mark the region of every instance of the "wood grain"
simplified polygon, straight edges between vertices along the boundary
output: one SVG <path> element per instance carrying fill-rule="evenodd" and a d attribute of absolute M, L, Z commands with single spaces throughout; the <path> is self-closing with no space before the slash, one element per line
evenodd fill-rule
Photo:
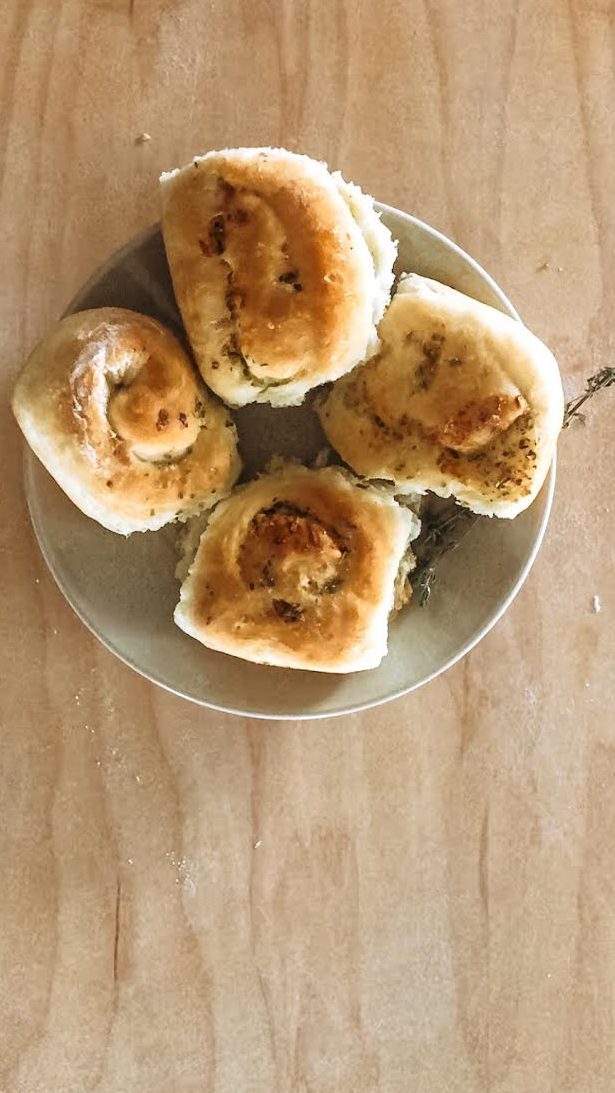
<path fill-rule="evenodd" d="M 7 0 L 3 8 L 1 70 L 2 369 L 0 799 L 0 1090 L 4 1093 L 561 1093 L 611 1093 L 615 1085 L 615 780 L 612 396 L 592 405 L 588 424 L 562 436 L 556 505 L 544 548 L 526 586 L 503 621 L 464 662 L 418 693 L 382 709 L 328 723 L 264 724 L 206 713 L 151 687 L 104 651 L 74 617 L 47 574 L 29 528 L 21 481 L 21 445 L 8 411 L 8 393 L 22 358 L 98 262 L 157 215 L 157 173 L 211 146 L 278 142 L 325 158 L 381 199 L 416 213 L 457 239 L 497 277 L 527 320 L 558 351 L 569 392 L 595 367 L 614 361 L 615 7 L 611 0 L 60 0 Z M 592 594 L 601 596 L 602 612 L 591 613 Z"/>

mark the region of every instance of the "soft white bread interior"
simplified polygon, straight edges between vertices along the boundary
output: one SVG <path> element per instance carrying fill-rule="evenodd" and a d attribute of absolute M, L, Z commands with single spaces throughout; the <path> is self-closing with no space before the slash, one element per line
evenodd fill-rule
<path fill-rule="evenodd" d="M 413 274 L 404 276 L 379 329 L 382 344 L 379 353 L 363 366 L 337 382 L 318 411 L 329 442 L 355 471 L 369 478 L 391 480 L 400 491 L 433 492 L 443 497 L 453 496 L 478 514 L 512 518 L 530 504 L 542 486 L 552 460 L 563 418 L 563 391 L 557 362 L 548 348 L 519 321 L 436 281 Z"/>
<path fill-rule="evenodd" d="M 186 517 L 212 505 L 229 492 L 240 471 L 235 426 L 222 406 L 204 387 L 180 343 L 167 329 L 150 317 L 120 308 L 104 308 L 75 313 L 60 320 L 29 356 L 14 390 L 13 410 L 27 442 L 64 491 L 82 511 L 108 529 L 121 534 L 157 529 L 178 517 Z"/>
<path fill-rule="evenodd" d="M 314 159 L 281 149 L 247 148 L 212 152 L 194 159 L 187 167 L 161 175 L 163 236 L 177 301 L 202 375 L 210 387 L 232 407 L 257 401 L 279 406 L 299 404 L 310 389 L 341 376 L 368 357 L 377 347 L 376 327 L 390 298 L 396 246 L 375 210 L 371 198 Z"/>
<path fill-rule="evenodd" d="M 175 611 L 175 623 L 209 648 L 254 662 L 330 673 L 345 673 L 377 667 L 386 652 L 389 614 L 396 608 L 396 579 L 400 570 L 406 575 L 408 542 L 418 534 L 419 520 L 406 508 L 398 505 L 390 493 L 360 484 L 348 473 L 335 468 L 312 470 L 290 464 L 277 473 L 269 474 L 236 489 L 210 516 L 189 572 L 181 587 L 181 597 Z"/>

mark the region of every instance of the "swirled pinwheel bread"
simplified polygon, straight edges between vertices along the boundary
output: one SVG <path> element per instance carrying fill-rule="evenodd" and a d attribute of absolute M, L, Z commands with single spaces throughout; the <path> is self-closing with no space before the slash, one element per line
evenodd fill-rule
<path fill-rule="evenodd" d="M 62 319 L 32 352 L 17 382 L 13 399 L 14 413 L 28 443 L 64 491 L 81 510 L 107 528 L 122 534 L 159 528 L 169 522 L 207 508 L 229 492 L 240 471 L 235 428 L 224 408 L 205 390 L 179 341 L 153 318 L 120 308 L 103 308 L 75 313 Z"/>
<path fill-rule="evenodd" d="M 187 167 L 161 175 L 163 235 L 177 302 L 201 373 L 209 386 L 233 407 L 257 401 L 279 406 L 299 404 L 310 389 L 341 376 L 370 355 L 377 346 L 376 326 L 390 298 L 396 247 L 374 209 L 372 199 L 311 158 L 279 149 L 228 149 L 195 158 Z"/>
<path fill-rule="evenodd" d="M 329 442 L 354 470 L 365 477 L 392 481 L 400 492 L 432 492 L 444 497 L 453 496 L 476 513 L 511 518 L 530 505 L 542 485 L 552 460 L 563 415 L 563 393 L 557 362 L 545 345 L 520 322 L 443 284 L 413 274 L 404 276 L 379 329 L 382 344 L 377 356 L 336 383 L 318 412 Z"/>
<path fill-rule="evenodd" d="M 291 465 L 239 487 L 212 512 L 181 592 L 174 619 L 180 627 L 209 648 L 259 663 L 338 674 L 376 667 L 386 653 L 388 621 L 394 606 L 397 575 L 406 576 L 408 542 L 418 534 L 418 519 L 387 492 L 363 485 L 345 472 L 332 468 L 313 470 Z"/>

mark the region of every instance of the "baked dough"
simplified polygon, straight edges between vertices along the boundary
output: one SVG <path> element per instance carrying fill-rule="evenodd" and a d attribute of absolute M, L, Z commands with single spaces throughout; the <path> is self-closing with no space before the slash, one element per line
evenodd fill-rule
<path fill-rule="evenodd" d="M 224 408 L 206 391 L 180 343 L 167 329 L 150 317 L 120 308 L 104 308 L 80 312 L 63 318 L 32 352 L 15 387 L 13 410 L 27 442 L 64 491 L 84 513 L 112 531 L 126 535 L 135 531 L 157 529 L 178 517 L 185 517 L 212 505 L 229 492 L 240 471 L 236 431 Z"/>
<path fill-rule="evenodd" d="M 382 224 L 370 198 L 317 161 L 280 149 L 230 149 L 197 157 L 189 166 L 161 175 L 163 236 L 176 296 L 199 368 L 208 385 L 233 407 L 262 401 L 277 406 L 299 404 L 310 389 L 344 374 L 377 349 L 376 327 L 390 298 L 396 247 L 387 228 Z"/>
<path fill-rule="evenodd" d="M 453 496 L 476 513 L 511 518 L 530 505 L 540 489 L 551 464 L 563 415 L 563 393 L 557 362 L 546 346 L 520 322 L 435 281 L 412 274 L 404 276 L 380 326 L 381 348 L 377 356 L 350 375 L 338 381 L 318 411 L 329 442 L 355 471 L 367 477 L 393 481 L 400 492 L 433 492 L 443 497 Z"/>
<path fill-rule="evenodd" d="M 387 650 L 388 618 L 395 605 L 396 577 L 400 571 L 404 578 L 408 569 L 406 554 L 410 540 L 417 536 L 420 524 L 412 512 L 398 504 L 389 492 L 360 484 L 346 472 L 333 468 L 311 470 L 292 465 L 240 487 L 214 510 L 201 537 L 196 556 L 181 589 L 181 597 L 174 616 L 178 626 L 210 648 L 254 662 L 342 674 L 377 667 Z"/>

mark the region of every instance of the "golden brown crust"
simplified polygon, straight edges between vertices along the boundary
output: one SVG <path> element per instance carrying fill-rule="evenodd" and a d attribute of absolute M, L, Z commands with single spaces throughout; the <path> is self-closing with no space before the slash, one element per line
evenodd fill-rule
<path fill-rule="evenodd" d="M 122 533 L 158 528 L 176 518 L 210 506 L 230 491 L 240 469 L 234 426 L 224 409 L 205 391 L 178 340 L 152 318 L 120 308 L 104 308 L 72 314 L 61 320 L 31 354 L 15 387 L 13 409 L 27 441 L 51 474 L 81 510 L 111 530 Z"/>
<path fill-rule="evenodd" d="M 416 518 L 386 493 L 361 486 L 343 472 L 332 468 L 313 470 L 291 466 L 279 473 L 268 475 L 237 489 L 210 517 L 174 615 L 179 626 L 207 646 L 254 662 L 332 672 L 346 672 L 376 667 L 386 652 L 388 616 L 393 607 L 395 579 L 408 542 L 419 531 Z"/>
<path fill-rule="evenodd" d="M 528 506 L 541 488 L 552 459 L 563 415 L 563 395 L 557 363 L 548 349 L 519 322 L 442 284 L 414 275 L 405 276 L 379 328 L 382 346 L 376 357 L 336 384 L 319 412 L 327 438 L 352 468 L 367 477 L 392 480 L 401 491 L 432 491 L 444 497 L 453 495 L 477 513 L 511 518 Z"/>
<path fill-rule="evenodd" d="M 375 327 L 389 296 L 395 247 L 367 197 L 330 174 L 322 163 L 279 149 L 234 149 L 197 157 L 188 167 L 162 176 L 163 234 L 175 292 L 199 367 L 207 383 L 232 406 L 260 400 L 282 405 L 300 402 L 308 389 L 342 375 L 366 357 L 375 346 Z"/>

